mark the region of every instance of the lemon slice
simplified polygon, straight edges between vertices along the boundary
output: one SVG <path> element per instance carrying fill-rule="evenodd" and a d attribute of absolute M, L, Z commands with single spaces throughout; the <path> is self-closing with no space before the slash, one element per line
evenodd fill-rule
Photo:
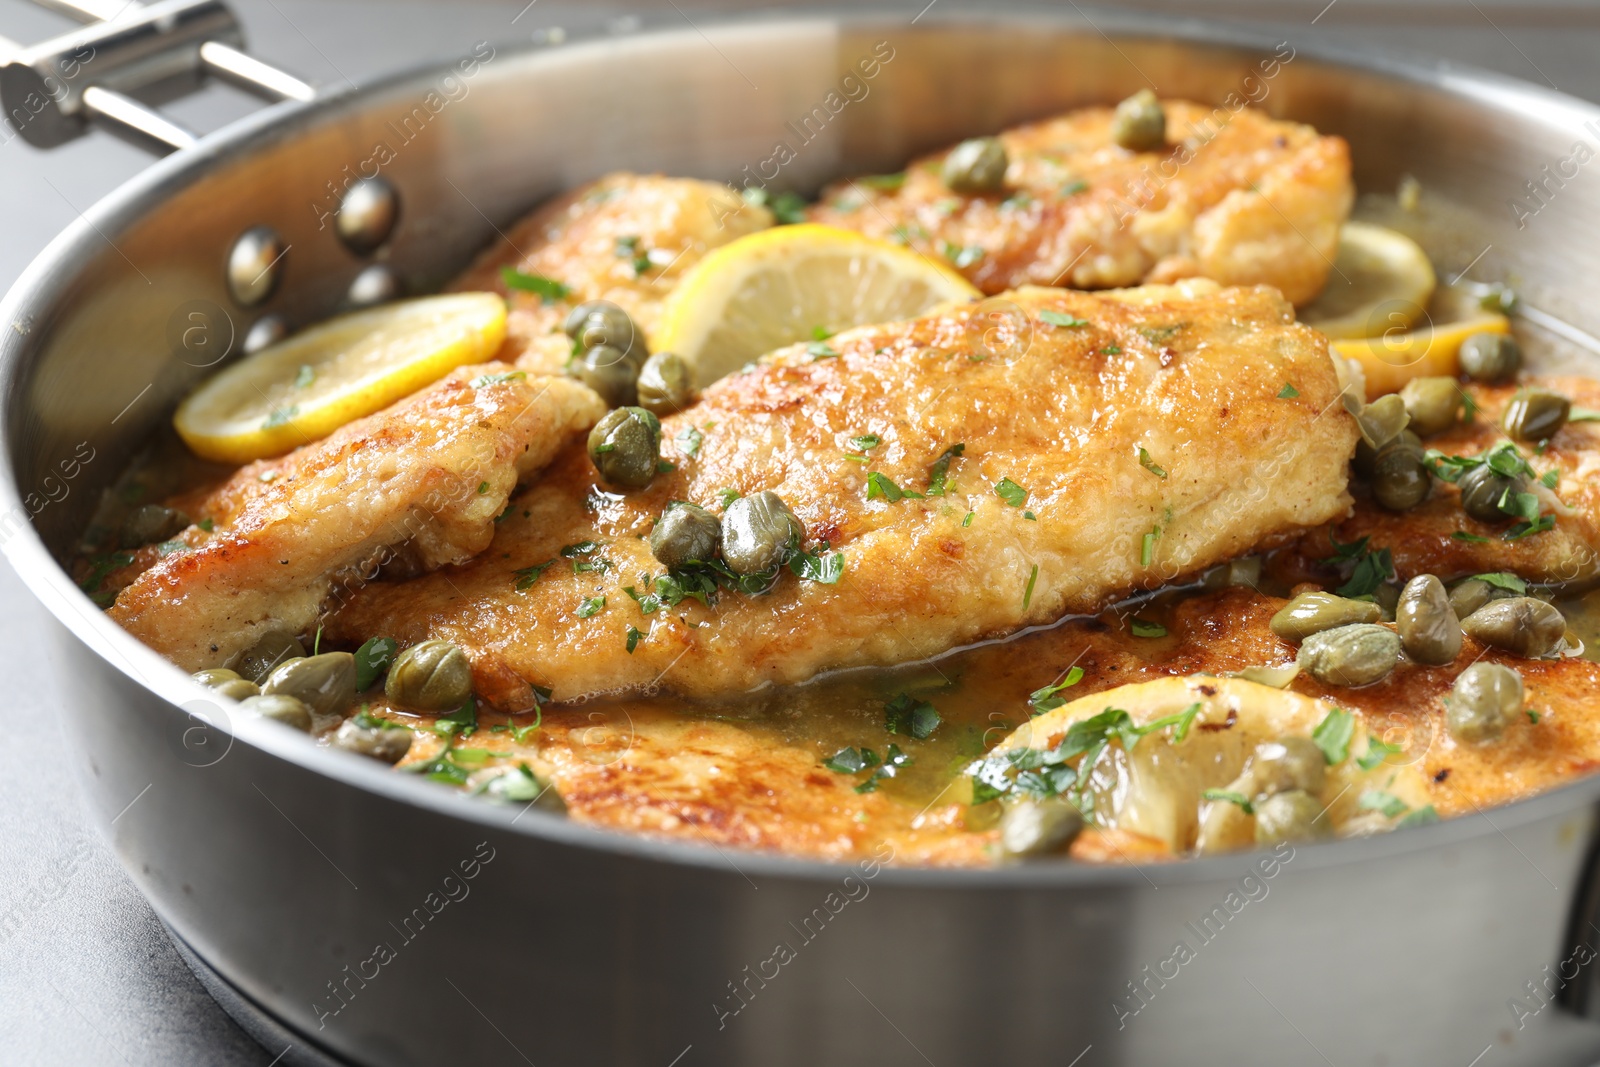
<path fill-rule="evenodd" d="M 1416 242 L 1396 231 L 1369 223 L 1348 222 L 1340 230 L 1340 242 L 1333 270 L 1321 294 L 1299 312 L 1300 321 L 1314 327 L 1333 341 L 1367 338 L 1410 329 L 1422 318 L 1436 287 L 1436 275 L 1426 254 Z"/>
<path fill-rule="evenodd" d="M 769 352 L 795 342 L 820 340 L 854 326 L 911 318 L 943 302 L 968 300 L 981 295 L 959 273 L 905 248 L 849 231 L 816 224 L 797 224 L 769 229 L 742 237 L 710 253 L 687 273 L 666 300 L 651 348 L 674 352 L 693 368 L 698 385 L 705 386 Z"/>
<path fill-rule="evenodd" d="M 1332 347 L 1341 355 L 1357 361 L 1363 369 L 1368 401 L 1398 390 L 1415 377 L 1456 376 L 1459 372 L 1459 351 L 1466 338 L 1478 333 L 1510 333 L 1510 322 L 1504 315 L 1479 312 L 1470 316 L 1437 325 L 1429 325 L 1413 330 L 1397 330 L 1375 338 L 1332 341 Z"/>
<path fill-rule="evenodd" d="M 179 406 L 174 418 L 175 429 L 193 452 L 206 459 L 237 464 L 279 454 L 329 434 L 343 424 L 376 411 L 444 376 L 456 367 L 489 359 L 506 336 L 506 306 L 499 294 L 463 293 L 409 300 L 335 318 L 251 355 L 206 381 Z"/>

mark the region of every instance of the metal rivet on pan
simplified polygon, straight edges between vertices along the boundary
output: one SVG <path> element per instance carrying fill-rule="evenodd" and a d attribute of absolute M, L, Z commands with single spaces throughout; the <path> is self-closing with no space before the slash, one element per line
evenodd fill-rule
<path fill-rule="evenodd" d="M 368 254 L 383 244 L 389 237 L 398 218 L 399 198 L 394 188 L 381 178 L 359 180 L 350 186 L 342 198 L 336 219 L 336 230 L 345 245 L 358 254 Z"/>
<path fill-rule="evenodd" d="M 397 298 L 402 290 L 400 280 L 393 270 L 382 264 L 374 264 L 362 270 L 353 281 L 347 295 L 348 302 L 355 307 L 365 307 L 383 303 Z"/>
<path fill-rule="evenodd" d="M 270 314 L 256 321 L 247 332 L 243 344 L 244 354 L 250 354 L 276 343 L 286 337 L 289 331 L 286 320 L 280 315 Z"/>
<path fill-rule="evenodd" d="M 254 306 L 264 301 L 272 294 L 281 273 L 283 257 L 287 250 L 274 230 L 266 226 L 258 226 L 245 231 L 235 242 L 229 254 L 227 265 L 227 278 L 229 290 L 236 301 L 244 306 Z"/>

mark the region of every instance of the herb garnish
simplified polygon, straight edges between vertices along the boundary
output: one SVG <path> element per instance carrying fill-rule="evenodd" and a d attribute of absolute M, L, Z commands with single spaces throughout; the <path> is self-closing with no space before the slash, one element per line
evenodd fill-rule
<path fill-rule="evenodd" d="M 358 691 L 363 691 L 371 687 L 389 668 L 398 649 L 398 643 L 394 639 L 383 637 L 376 637 L 369 639 L 360 646 L 354 656 L 356 676 L 356 687 Z"/>
<path fill-rule="evenodd" d="M 1026 489 L 1008 477 L 1003 477 L 1001 481 L 994 485 L 993 490 L 1008 506 L 1020 508 L 1027 500 L 1029 493 Z"/>
<path fill-rule="evenodd" d="M 693 426 L 689 426 L 680 432 L 674 439 L 682 452 L 687 456 L 692 458 L 697 456 L 703 442 L 704 436 L 701 431 Z"/>
<path fill-rule="evenodd" d="M 878 471 L 873 471 L 868 473 L 866 499 L 870 500 L 882 498 L 891 503 L 899 502 L 903 498 L 907 497 L 921 499 L 923 494 L 915 491 L 900 488 L 890 478 Z"/>
<path fill-rule="evenodd" d="M 1292 399 L 1300 397 L 1299 391 L 1290 383 L 1286 382 L 1276 397 L 1280 399 Z"/>
<path fill-rule="evenodd" d="M 941 254 L 957 268 L 964 268 L 975 263 L 985 255 L 985 250 L 978 246 L 959 247 L 948 241 L 941 241 Z"/>
<path fill-rule="evenodd" d="M 1379 587 L 1395 576 L 1391 550 L 1387 548 L 1373 550 L 1368 548 L 1370 537 L 1364 537 L 1347 544 L 1341 544 L 1330 531 L 1329 539 L 1335 554 L 1320 561 L 1323 565 L 1340 565 L 1355 561 L 1348 580 L 1335 590 L 1336 595 L 1353 599 L 1371 598 Z"/>
<path fill-rule="evenodd" d="M 1396 827 L 1405 827 L 1435 823 L 1440 820 L 1434 806 L 1430 804 L 1421 808 L 1411 811 L 1398 821 Z"/>
<path fill-rule="evenodd" d="M 1384 763 L 1388 756 L 1400 753 L 1403 748 L 1398 745 L 1390 744 L 1370 734 L 1367 739 L 1367 748 L 1365 754 L 1357 759 L 1357 765 L 1364 771 L 1371 771 Z"/>
<path fill-rule="evenodd" d="M 605 607 L 606 601 L 605 595 L 585 599 L 576 611 L 576 616 L 581 619 L 586 619 L 592 617 Z"/>
<path fill-rule="evenodd" d="M 840 353 L 832 348 L 826 341 L 815 341 L 807 344 L 807 351 L 812 357 L 814 361 L 839 357 Z"/>
<path fill-rule="evenodd" d="M 469 384 L 474 388 L 481 388 L 493 384 L 499 384 L 526 379 L 526 372 L 522 371 L 507 372 L 481 375 L 471 380 Z"/>
<path fill-rule="evenodd" d="M 1040 320 L 1052 326 L 1064 328 L 1073 328 L 1091 325 L 1088 320 L 1079 319 L 1069 313 L 1046 310 L 1039 313 Z"/>
<path fill-rule="evenodd" d="M 956 443 L 947 448 L 935 461 L 930 468 L 928 485 L 926 495 L 930 497 L 941 496 L 953 491 L 955 487 L 948 480 L 948 470 L 952 460 L 961 456 L 964 451 L 964 443 Z"/>
<path fill-rule="evenodd" d="M 857 436 L 850 439 L 849 443 L 854 447 L 862 451 L 869 451 L 881 444 L 882 439 L 879 435 L 870 433 Z"/>
<path fill-rule="evenodd" d="M 288 424 L 298 413 L 298 405 L 290 405 L 286 407 L 273 409 L 262 423 L 262 429 L 274 429 Z"/>
<path fill-rule="evenodd" d="M 626 652 L 631 655 L 635 650 L 639 640 L 645 635 L 634 626 L 629 625 L 626 632 Z"/>
<path fill-rule="evenodd" d="M 742 494 L 738 490 L 731 488 L 723 488 L 716 493 L 720 507 L 725 510 L 734 500 L 741 498 Z"/>
<path fill-rule="evenodd" d="M 1463 531 L 1457 530 L 1450 535 L 1454 539 L 1472 543 L 1490 543 L 1489 538 Z"/>
<path fill-rule="evenodd" d="M 1474 578 L 1495 587 L 1506 590 L 1520 596 L 1527 593 L 1527 582 L 1511 572 L 1495 572 L 1475 575 Z"/>
<path fill-rule="evenodd" d="M 1239 807 L 1245 815 L 1255 815 L 1254 807 L 1249 798 L 1240 793 L 1219 789 L 1205 789 L 1202 793 L 1203 799 L 1231 803 Z"/>
<path fill-rule="evenodd" d="M 558 560 L 552 559 L 544 563 L 517 569 L 513 572 L 516 578 L 515 589 L 519 592 L 527 591 L 538 579 L 546 569 L 553 565 Z"/>
<path fill-rule="evenodd" d="M 1023 601 L 1023 610 L 1025 611 L 1029 608 L 1035 585 L 1038 574 L 1038 565 L 1034 564 L 1031 569 L 1028 581 L 1026 585 Z"/>
<path fill-rule="evenodd" d="M 447 716 L 442 716 L 435 720 L 433 731 L 442 736 L 450 737 L 459 733 L 462 737 L 470 736 L 477 729 L 476 705 L 475 696 L 469 695 L 467 701 L 461 708 Z"/>
<path fill-rule="evenodd" d="M 556 280 L 541 276 L 524 272 L 509 266 L 501 268 L 501 279 L 508 288 L 535 293 L 541 298 L 542 303 L 547 304 L 567 298 L 572 293 L 568 286 Z"/>
<path fill-rule="evenodd" d="M 855 182 L 875 190 L 886 191 L 892 191 L 902 187 L 906 179 L 906 175 L 904 171 L 896 173 L 864 176 L 854 179 Z"/>
<path fill-rule="evenodd" d="M 791 556 L 788 564 L 792 572 L 801 579 L 826 584 L 836 584 L 842 576 L 845 566 L 843 552 L 836 550 L 830 551 L 827 542 L 822 542 L 820 549 L 800 551 Z"/>
<path fill-rule="evenodd" d="M 1134 616 L 1130 621 L 1130 628 L 1133 636 L 1141 638 L 1158 638 L 1167 636 L 1168 632 L 1164 625 L 1144 620 Z"/>
<path fill-rule="evenodd" d="M 1349 745 L 1354 729 L 1354 718 L 1351 714 L 1340 709 L 1334 708 L 1328 712 L 1324 719 L 1312 732 L 1312 740 L 1323 753 L 1328 764 L 1333 765 L 1341 762 L 1348 757 Z"/>
<path fill-rule="evenodd" d="M 1159 478 L 1166 479 L 1167 471 L 1155 463 L 1150 454 L 1144 447 L 1140 446 L 1138 450 L 1138 458 L 1141 465 Z"/>
<path fill-rule="evenodd" d="M 296 388 L 305 388 L 310 386 L 315 380 L 316 375 L 315 370 L 311 365 L 302 364 L 299 368 L 293 383 Z"/>
<path fill-rule="evenodd" d="M 1409 805 L 1394 795 L 1380 790 L 1366 790 L 1358 796 L 1357 806 L 1359 811 L 1377 811 L 1390 818 L 1396 818 L 1409 810 Z"/>
<path fill-rule="evenodd" d="M 1149 567 L 1153 561 L 1155 544 L 1161 535 L 1163 529 L 1158 525 L 1152 527 L 1151 531 L 1141 535 L 1140 550 L 1140 566 Z"/>
<path fill-rule="evenodd" d="M 1073 666 L 1068 669 L 1061 682 L 1043 687 L 1032 692 L 1029 699 L 1033 717 L 1067 704 L 1067 700 L 1057 695 L 1062 690 L 1077 684 L 1084 675 L 1083 668 Z"/>
<path fill-rule="evenodd" d="M 910 736 L 919 740 L 926 740 L 940 724 L 942 719 L 934 705 L 930 702 L 915 700 L 907 693 L 903 692 L 885 704 L 885 728 L 889 733 Z"/>

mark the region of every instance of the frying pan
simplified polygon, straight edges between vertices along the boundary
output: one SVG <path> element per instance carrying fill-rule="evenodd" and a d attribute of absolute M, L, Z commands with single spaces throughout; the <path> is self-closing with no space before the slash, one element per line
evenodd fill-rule
<path fill-rule="evenodd" d="M 548 196 L 618 167 L 810 190 L 837 174 L 893 170 L 918 151 L 1154 85 L 1163 93 L 1227 106 L 1231 92 L 1350 140 L 1360 188 L 1388 192 L 1405 173 L 1464 220 L 1436 252 L 1443 277 L 1513 278 L 1529 307 L 1524 325 L 1581 347 L 1600 326 L 1588 281 L 1600 273 L 1600 202 L 1561 169 L 1577 142 L 1600 143 L 1600 108 L 1507 78 L 1436 64 L 1308 47 L 1199 23 L 1094 12 L 773 16 L 540 49 L 490 47 L 359 90 L 322 94 L 248 57 L 226 7 L 170 0 L 107 25 L 71 79 L 52 66 L 69 40 L 23 52 L 0 72 L 7 113 L 16 120 L 17 86 L 39 90 L 18 132 L 47 145 L 102 124 L 173 152 L 95 206 L 37 258 L 0 307 L 0 533 L 7 556 L 53 619 L 51 639 L 87 804 L 124 866 L 229 1009 L 294 1044 L 284 1062 L 695 1065 L 1078 1063 L 1581 1064 L 1600 1053 L 1594 989 L 1596 777 L 1511 806 L 1390 835 L 1155 866 L 1038 865 L 954 871 L 832 865 L 607 833 L 537 810 L 489 805 L 212 705 L 182 673 L 107 621 L 61 568 L 101 494 L 191 386 L 222 360 L 351 305 L 437 288 L 511 220 Z M 151 104 L 212 74 L 284 101 L 199 140 L 166 121 Z M 777 141 L 796 150 L 772 175 Z"/>

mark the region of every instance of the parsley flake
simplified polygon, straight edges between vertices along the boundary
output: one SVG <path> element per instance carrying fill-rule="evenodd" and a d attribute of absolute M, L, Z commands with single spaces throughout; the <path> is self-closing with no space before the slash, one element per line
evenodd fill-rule
<path fill-rule="evenodd" d="M 471 380 L 470 385 L 474 388 L 482 388 L 489 385 L 505 383 L 518 380 L 526 379 L 526 372 L 522 371 L 507 372 L 481 375 Z"/>
<path fill-rule="evenodd" d="M 1038 567 L 1035 563 L 1031 569 L 1028 581 L 1026 585 L 1023 601 L 1023 610 L 1025 611 L 1029 608 L 1034 590 L 1036 581 L 1038 574 Z"/>
<path fill-rule="evenodd" d="M 1000 482 L 994 485 L 993 490 L 1008 506 L 1021 508 L 1027 499 L 1029 494 L 1027 489 L 1005 476 Z"/>
<path fill-rule="evenodd" d="M 1090 325 L 1089 320 L 1079 319 L 1069 313 L 1046 310 L 1039 313 L 1040 320 L 1049 325 L 1062 328 L 1076 328 Z"/>
<path fill-rule="evenodd" d="M 1138 450 L 1138 457 L 1140 465 L 1159 478 L 1166 479 L 1167 471 L 1155 463 L 1150 454 L 1144 447 L 1140 446 Z"/>
<path fill-rule="evenodd" d="M 604 596 L 586 598 L 576 611 L 577 618 L 586 619 L 592 617 L 605 607 L 606 600 Z"/>
<path fill-rule="evenodd" d="M 1081 667 L 1071 666 L 1060 682 L 1037 689 L 1030 694 L 1029 701 L 1033 709 L 1032 715 L 1037 716 L 1067 703 L 1066 699 L 1057 695 L 1060 691 L 1075 685 L 1084 677 L 1084 671 Z"/>
<path fill-rule="evenodd" d="M 1143 638 L 1158 638 L 1167 636 L 1168 632 L 1164 625 L 1144 620 L 1134 616 L 1130 621 L 1130 628 L 1133 636 Z"/>
<path fill-rule="evenodd" d="M 906 692 L 885 703 L 885 728 L 889 733 L 909 736 L 919 740 L 926 740 L 941 723 L 942 719 L 934 705 L 930 702 L 915 700 Z"/>
<path fill-rule="evenodd" d="M 680 432 L 674 439 L 681 451 L 687 456 L 691 458 L 695 457 L 698 453 L 704 440 L 704 436 L 701 431 L 693 426 L 689 426 Z"/>
<path fill-rule="evenodd" d="M 398 643 L 392 638 L 376 637 L 368 640 L 359 647 L 354 656 L 356 677 L 356 689 L 361 692 L 371 687 L 389 668 L 398 649 Z"/>
<path fill-rule="evenodd" d="M 1241 793 L 1219 789 L 1209 788 L 1203 791 L 1202 796 L 1204 800 L 1226 802 L 1238 806 L 1245 815 L 1254 815 L 1254 808 L 1249 798 Z"/>
<path fill-rule="evenodd" d="M 540 297 L 542 303 L 547 304 L 566 299 L 572 293 L 568 286 L 558 281 L 538 275 L 523 272 L 508 266 L 501 269 L 501 277 L 504 284 L 509 288 L 534 293 Z"/>
<path fill-rule="evenodd" d="M 1354 717 L 1348 712 L 1334 707 L 1312 733 L 1312 740 L 1323 753 L 1326 761 L 1330 765 L 1338 764 L 1347 758 L 1354 727 Z"/>
<path fill-rule="evenodd" d="M 1276 397 L 1280 399 L 1292 399 L 1297 398 L 1302 394 L 1291 384 L 1286 382 Z"/>
<path fill-rule="evenodd" d="M 635 650 L 639 641 L 645 635 L 635 627 L 629 624 L 626 633 L 626 652 L 631 655 Z"/>

